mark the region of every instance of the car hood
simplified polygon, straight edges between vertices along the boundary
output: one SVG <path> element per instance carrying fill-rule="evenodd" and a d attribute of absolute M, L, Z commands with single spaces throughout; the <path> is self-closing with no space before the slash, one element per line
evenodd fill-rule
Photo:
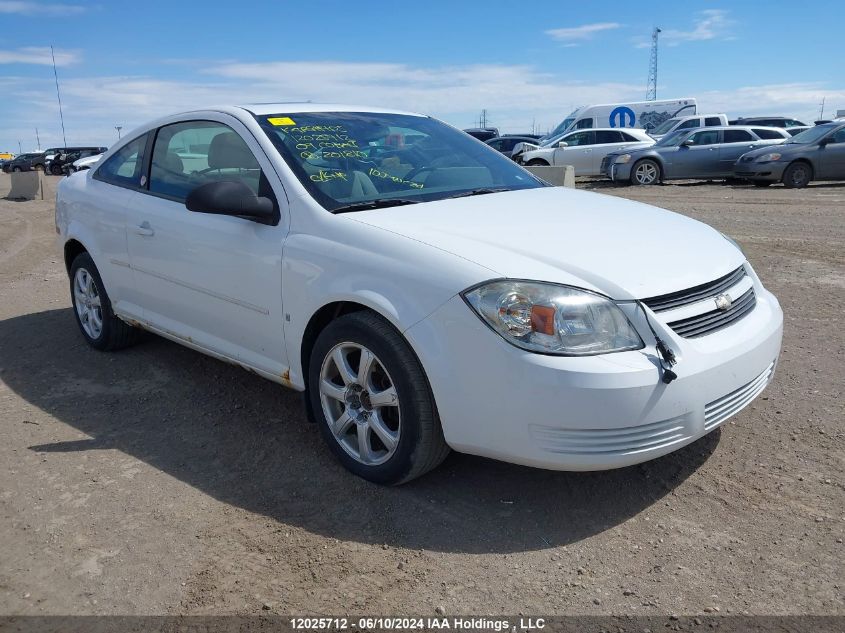
<path fill-rule="evenodd" d="M 755 157 L 773 152 L 777 152 L 783 154 L 793 154 L 802 153 L 818 144 L 808 143 L 775 143 L 752 150 L 742 155 L 744 157 Z"/>
<path fill-rule="evenodd" d="M 744 260 L 742 253 L 713 228 L 679 214 L 616 197 L 556 187 L 545 187 L 409 205 L 354 213 L 349 218 L 427 244 L 483 266 L 491 271 L 488 278 L 504 277 L 548 281 L 585 287 L 618 299 L 646 298 L 684 289 L 711 281 L 737 268 Z"/>

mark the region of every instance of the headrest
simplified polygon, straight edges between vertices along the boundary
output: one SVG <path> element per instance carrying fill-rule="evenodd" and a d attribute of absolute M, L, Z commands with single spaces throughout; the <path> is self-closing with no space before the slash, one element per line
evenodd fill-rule
<path fill-rule="evenodd" d="M 241 137 L 233 132 L 224 132 L 214 137 L 209 145 L 208 158 L 208 165 L 210 169 L 238 168 L 245 169 L 257 169 L 259 166 L 253 154 Z"/>

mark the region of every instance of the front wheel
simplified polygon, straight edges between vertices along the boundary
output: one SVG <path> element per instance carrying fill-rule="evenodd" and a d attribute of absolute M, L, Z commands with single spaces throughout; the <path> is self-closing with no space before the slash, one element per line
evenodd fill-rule
<path fill-rule="evenodd" d="M 803 188 L 807 186 L 812 179 L 812 168 L 807 163 L 801 162 L 795 162 L 788 166 L 783 174 L 782 181 L 786 188 Z"/>
<path fill-rule="evenodd" d="M 420 476 L 440 464 L 448 453 L 431 390 L 420 362 L 403 338 L 385 319 L 371 312 L 356 312 L 334 320 L 320 333 L 311 354 L 309 366 L 308 396 L 323 437 L 343 465 L 353 473 L 372 482 L 391 485 L 404 483 Z"/>
<path fill-rule="evenodd" d="M 528 161 L 527 165 L 530 166 L 550 166 L 549 163 L 543 160 L 539 159 L 533 159 Z"/>
<path fill-rule="evenodd" d="M 661 174 L 660 167 L 655 161 L 646 159 L 638 162 L 634 165 L 631 174 L 631 184 L 640 186 L 653 185 L 659 183 Z"/>

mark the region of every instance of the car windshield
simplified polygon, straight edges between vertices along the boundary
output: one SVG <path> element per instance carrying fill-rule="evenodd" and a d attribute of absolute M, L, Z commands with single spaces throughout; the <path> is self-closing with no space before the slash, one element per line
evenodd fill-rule
<path fill-rule="evenodd" d="M 575 119 L 575 111 L 566 118 L 553 130 L 548 134 L 547 134 L 545 138 L 549 138 L 560 135 L 569 129 Z"/>
<path fill-rule="evenodd" d="M 802 132 L 785 141 L 785 144 L 810 144 L 818 141 L 837 126 L 833 125 L 818 125 Z"/>
<path fill-rule="evenodd" d="M 678 123 L 679 119 L 675 118 L 672 118 L 665 121 L 660 125 L 656 128 L 649 132 L 653 135 L 660 135 L 665 134 L 670 131 L 673 126 Z"/>
<path fill-rule="evenodd" d="M 682 139 L 690 130 L 678 130 L 662 137 L 655 145 L 662 147 L 678 145 Z"/>
<path fill-rule="evenodd" d="M 257 121 L 300 181 L 314 198 L 329 211 L 346 211 L 423 202 L 479 193 L 542 187 L 546 185 L 495 150 L 460 131 L 428 117 L 398 114 L 359 112 L 305 112 L 255 116 Z"/>

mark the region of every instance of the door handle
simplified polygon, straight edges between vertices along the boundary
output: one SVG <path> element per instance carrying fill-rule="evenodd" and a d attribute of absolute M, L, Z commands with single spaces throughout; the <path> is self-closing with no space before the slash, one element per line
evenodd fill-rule
<path fill-rule="evenodd" d="M 154 229 L 150 226 L 149 222 L 145 221 L 139 225 L 135 227 L 135 234 L 142 236 L 153 236 L 155 233 Z"/>

